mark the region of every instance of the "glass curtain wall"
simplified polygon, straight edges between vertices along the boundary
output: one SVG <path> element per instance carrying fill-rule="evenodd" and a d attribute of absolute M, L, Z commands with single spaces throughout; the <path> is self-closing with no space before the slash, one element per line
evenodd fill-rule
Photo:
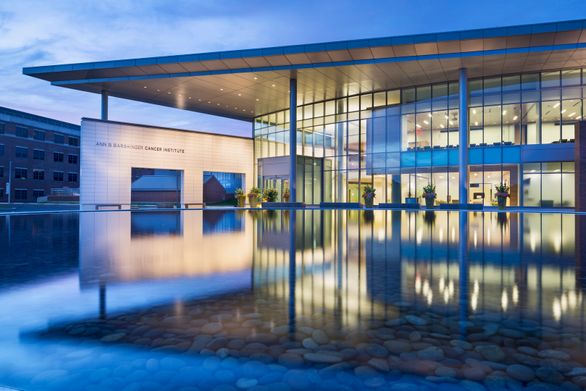
<path fill-rule="evenodd" d="M 409 198 L 421 202 L 422 188 L 429 183 L 436 184 L 437 202 L 460 202 L 458 192 L 458 127 L 459 121 L 458 82 L 448 82 L 422 86 L 354 95 L 297 106 L 297 155 L 307 159 L 298 172 L 298 193 L 305 204 L 317 204 L 322 201 L 359 202 L 365 185 L 373 185 L 376 190 L 376 202 L 404 202 Z M 478 202 L 490 205 L 494 200 L 488 186 L 504 180 L 511 186 L 513 193 L 508 204 L 517 205 L 527 199 L 521 192 L 521 165 L 507 154 L 508 145 L 573 143 L 575 124 L 583 118 L 583 70 L 570 70 L 500 76 L 469 80 L 469 148 L 484 148 L 482 164 L 471 166 L 470 199 L 461 202 Z M 283 110 L 257 117 L 254 122 L 255 159 L 288 155 L 289 110 Z M 257 184 L 262 187 L 262 181 L 258 177 Z"/>

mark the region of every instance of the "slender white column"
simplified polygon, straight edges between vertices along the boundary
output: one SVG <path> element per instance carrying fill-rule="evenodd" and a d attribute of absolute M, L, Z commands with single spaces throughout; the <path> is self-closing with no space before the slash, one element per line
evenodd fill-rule
<path fill-rule="evenodd" d="M 290 166 L 289 171 L 290 173 L 289 178 L 290 202 L 298 202 L 296 191 L 296 186 L 297 168 L 296 164 L 297 144 L 296 121 L 297 93 L 297 83 L 296 79 L 292 78 L 290 80 L 290 112 L 289 121 L 290 125 L 289 134 L 289 142 Z"/>
<path fill-rule="evenodd" d="M 467 70 L 463 68 L 460 69 L 459 82 L 459 194 L 460 204 L 468 204 L 468 101 Z"/>
<path fill-rule="evenodd" d="M 107 91 L 103 90 L 101 93 L 101 120 L 105 120 L 104 121 L 108 120 L 108 98 L 109 96 Z"/>

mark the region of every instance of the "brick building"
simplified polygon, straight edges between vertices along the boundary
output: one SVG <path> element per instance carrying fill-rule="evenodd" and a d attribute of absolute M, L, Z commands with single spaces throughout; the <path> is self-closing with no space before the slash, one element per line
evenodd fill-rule
<path fill-rule="evenodd" d="M 10 187 L 11 202 L 36 202 L 37 198 L 57 193 L 65 194 L 76 193 L 79 187 L 80 133 L 80 126 L 3 107 L 0 107 L 0 202 L 5 202 L 9 200 L 7 188 Z M 7 185 L 11 178 L 12 186 Z"/>

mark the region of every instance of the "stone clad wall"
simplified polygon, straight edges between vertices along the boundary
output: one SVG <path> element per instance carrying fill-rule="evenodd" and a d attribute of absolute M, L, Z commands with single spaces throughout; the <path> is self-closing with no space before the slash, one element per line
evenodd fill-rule
<path fill-rule="evenodd" d="M 83 119 L 81 129 L 81 169 L 80 202 L 83 209 L 92 209 L 97 204 L 121 204 L 128 207 L 131 200 L 131 171 L 132 167 L 182 170 L 182 203 L 200 203 L 203 199 L 203 171 L 229 172 L 245 174 L 246 189 L 251 188 L 253 183 L 253 144 L 252 139 L 161 128 L 139 125 L 89 119 Z"/>

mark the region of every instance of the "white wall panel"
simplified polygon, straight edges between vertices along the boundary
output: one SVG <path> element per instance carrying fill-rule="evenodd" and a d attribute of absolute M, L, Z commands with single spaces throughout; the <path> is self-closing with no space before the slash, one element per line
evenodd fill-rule
<path fill-rule="evenodd" d="M 251 139 L 203 133 L 87 119 L 83 119 L 81 124 L 80 191 L 80 201 L 84 209 L 91 209 L 97 204 L 121 204 L 125 206 L 130 205 L 131 189 L 131 168 L 136 167 L 181 170 L 183 174 L 182 203 L 198 203 L 203 201 L 203 171 L 229 172 L 245 174 L 246 189 L 253 187 L 253 143 Z M 171 149 L 184 150 L 182 154 Z"/>

